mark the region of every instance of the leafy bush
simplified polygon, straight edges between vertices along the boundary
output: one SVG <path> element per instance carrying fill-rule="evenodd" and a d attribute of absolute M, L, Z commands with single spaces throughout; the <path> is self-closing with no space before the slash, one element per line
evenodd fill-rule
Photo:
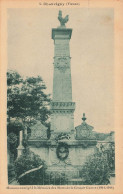
<path fill-rule="evenodd" d="M 15 179 L 15 172 L 14 165 L 12 164 L 8 164 L 8 182 L 10 182 L 14 177 Z"/>
<path fill-rule="evenodd" d="M 115 147 L 114 143 L 111 143 L 107 145 L 109 146 L 105 149 L 104 150 L 104 154 L 106 155 L 108 164 L 111 172 L 115 170 Z"/>
<path fill-rule="evenodd" d="M 110 183 L 109 179 L 110 177 L 110 170 L 109 166 L 107 162 L 107 159 L 105 155 L 99 152 L 98 152 L 93 155 L 89 157 L 87 161 L 83 167 L 80 173 L 82 178 L 83 178 L 84 181 L 83 182 L 84 185 L 106 185 Z"/>
<path fill-rule="evenodd" d="M 110 180 L 111 173 L 114 172 L 115 168 L 115 146 L 114 142 L 110 142 L 103 145 L 101 143 L 100 145 L 97 149 L 94 155 L 90 156 L 80 172 L 81 176 L 84 181 L 83 185 L 84 184 L 95 185 L 106 185 L 110 183 L 109 178 Z"/>
<path fill-rule="evenodd" d="M 42 160 L 41 160 L 40 156 L 39 156 L 28 150 L 15 161 L 15 169 L 18 181 L 21 185 L 38 185 L 42 184 L 43 180 L 43 177 L 45 172 L 46 166 L 44 161 Z M 26 172 L 35 168 L 37 168 L 42 165 L 42 168 L 33 172 L 29 173 L 25 175 L 21 178 L 19 178 L 19 176 Z"/>
<path fill-rule="evenodd" d="M 11 146 L 12 145 L 16 146 L 17 142 L 17 138 L 16 134 L 12 133 L 11 132 L 8 136 L 8 142 Z"/>
<path fill-rule="evenodd" d="M 16 150 L 18 143 L 18 138 L 16 134 L 12 132 L 10 134 L 9 132 L 7 139 L 7 144 L 9 145 L 7 145 L 10 152 L 11 157 L 13 154 L 13 159 L 15 159 L 17 155 L 17 148 Z"/>

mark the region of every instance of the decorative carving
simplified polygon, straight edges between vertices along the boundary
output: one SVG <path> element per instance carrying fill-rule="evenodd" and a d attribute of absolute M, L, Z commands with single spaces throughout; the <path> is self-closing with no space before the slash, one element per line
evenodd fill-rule
<path fill-rule="evenodd" d="M 62 111 L 60 110 L 64 111 L 62 110 L 70 111 L 71 113 L 71 110 L 75 110 L 75 102 L 51 102 L 51 110 L 58 110 Z M 65 111 L 65 113 L 66 113 L 66 112 Z"/>
<path fill-rule="evenodd" d="M 76 139 L 95 139 L 93 135 L 93 133 L 89 128 L 90 126 L 89 125 L 85 123 L 86 124 L 82 124 L 79 126 L 75 127 L 76 131 Z"/>
<path fill-rule="evenodd" d="M 65 139 L 68 139 L 69 141 L 70 137 L 68 133 L 63 133 L 63 132 L 59 134 L 55 139 L 57 141 Z"/>
<path fill-rule="evenodd" d="M 65 164 L 69 165 L 72 165 L 72 163 L 68 155 L 68 157 L 65 161 L 64 160 Z"/>
<path fill-rule="evenodd" d="M 73 134 L 71 131 L 67 132 L 68 133 L 62 132 L 57 132 L 51 131 L 51 138 L 49 139 L 52 139 L 56 141 L 57 144 L 58 142 L 63 140 L 64 139 L 68 140 L 71 139 L 71 138 Z"/>
<path fill-rule="evenodd" d="M 43 141 L 43 139 L 47 139 L 47 128 L 42 124 L 40 124 L 42 123 L 38 121 L 34 126 L 30 127 L 31 129 L 31 135 L 29 139 L 34 139 L 38 140 L 42 139 Z"/>
<path fill-rule="evenodd" d="M 88 118 L 85 117 L 85 113 L 83 113 L 83 119 L 82 117 L 83 123 L 82 124 L 76 127 L 75 126 L 76 132 L 76 139 L 84 139 L 82 140 L 86 139 L 84 140 L 88 139 L 86 140 L 91 139 L 95 139 L 93 132 L 92 133 L 93 127 L 89 125 L 84 121 Z"/>
<path fill-rule="evenodd" d="M 55 58 L 55 68 L 57 68 L 61 71 L 65 71 L 66 69 L 70 67 L 69 62 L 67 57 L 57 57 L 59 58 Z"/>
<path fill-rule="evenodd" d="M 52 102 L 52 104 L 51 102 L 52 106 L 74 106 L 75 104 L 75 102 Z"/>
<path fill-rule="evenodd" d="M 41 146 L 41 142 L 36 142 L 35 144 L 37 148 L 40 148 Z"/>
<path fill-rule="evenodd" d="M 56 152 L 58 159 L 59 159 L 63 161 L 66 160 L 69 154 L 69 152 L 68 145 L 66 143 L 62 142 L 61 141 L 58 145 L 57 150 L 56 148 Z"/>

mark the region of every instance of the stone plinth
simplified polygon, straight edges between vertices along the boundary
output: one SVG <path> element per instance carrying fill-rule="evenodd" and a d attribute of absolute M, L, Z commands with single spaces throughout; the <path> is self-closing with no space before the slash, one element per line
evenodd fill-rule
<path fill-rule="evenodd" d="M 20 157 L 23 153 L 24 148 L 23 145 L 19 145 L 17 149 L 17 152 L 18 156 L 16 157 Z"/>
<path fill-rule="evenodd" d="M 73 165 L 73 168 L 77 166 L 77 168 L 85 163 L 86 159 L 89 155 L 93 154 L 95 150 L 95 146 L 97 142 L 94 140 L 89 141 L 75 140 L 61 140 L 57 142 L 52 140 L 41 140 L 29 140 L 30 149 L 36 154 L 38 154 L 41 158 L 42 159 L 46 161 L 47 165 L 54 168 L 58 167 L 63 169 L 64 167 L 66 168 L 70 166 L 72 167 Z M 60 143 L 64 143 L 67 144 L 69 153 L 66 159 L 64 160 L 59 159 L 57 155 L 57 150 L 58 146 Z"/>

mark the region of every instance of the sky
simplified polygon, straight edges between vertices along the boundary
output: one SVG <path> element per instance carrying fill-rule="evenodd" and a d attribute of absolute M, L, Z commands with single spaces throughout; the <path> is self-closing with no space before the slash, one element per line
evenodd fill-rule
<path fill-rule="evenodd" d="M 70 42 L 71 69 L 72 83 L 72 92 L 73 100 L 76 104 L 76 107 L 74 115 L 74 125 L 76 126 L 81 124 L 82 113 L 85 113 L 87 118 L 87 123 L 93 126 L 95 131 L 102 132 L 109 132 L 114 130 L 114 52 L 114 14 L 113 9 L 107 8 L 63 8 L 63 16 L 69 15 L 69 22 L 66 24 L 67 28 L 72 28 L 72 36 Z M 52 28 L 56 28 L 60 25 L 57 18 L 59 9 L 55 8 L 37 8 L 31 9 L 29 8 L 21 9 L 15 8 L 17 9 L 8 9 L 8 22 L 7 26 L 8 30 L 8 51 L 8 69 L 15 70 L 23 76 L 35 76 L 40 75 L 43 79 L 47 87 L 47 93 L 52 94 L 53 84 L 53 67 L 54 47 L 54 43 L 51 37 Z"/>

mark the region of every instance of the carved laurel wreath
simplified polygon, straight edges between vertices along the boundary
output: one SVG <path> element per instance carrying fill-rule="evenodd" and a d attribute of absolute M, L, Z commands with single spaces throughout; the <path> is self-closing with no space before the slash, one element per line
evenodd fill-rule
<path fill-rule="evenodd" d="M 68 58 L 58 58 L 55 63 L 55 67 L 61 70 L 66 70 L 69 66 L 67 59 Z"/>
<path fill-rule="evenodd" d="M 65 133 L 61 132 L 63 133 L 60 133 L 55 139 L 57 143 L 59 140 L 68 139 L 69 141 L 70 137 L 69 134 Z"/>
<path fill-rule="evenodd" d="M 59 159 L 63 161 L 68 157 L 69 153 L 69 151 L 68 144 L 63 142 L 60 142 L 57 147 L 56 150 L 56 154 Z"/>

